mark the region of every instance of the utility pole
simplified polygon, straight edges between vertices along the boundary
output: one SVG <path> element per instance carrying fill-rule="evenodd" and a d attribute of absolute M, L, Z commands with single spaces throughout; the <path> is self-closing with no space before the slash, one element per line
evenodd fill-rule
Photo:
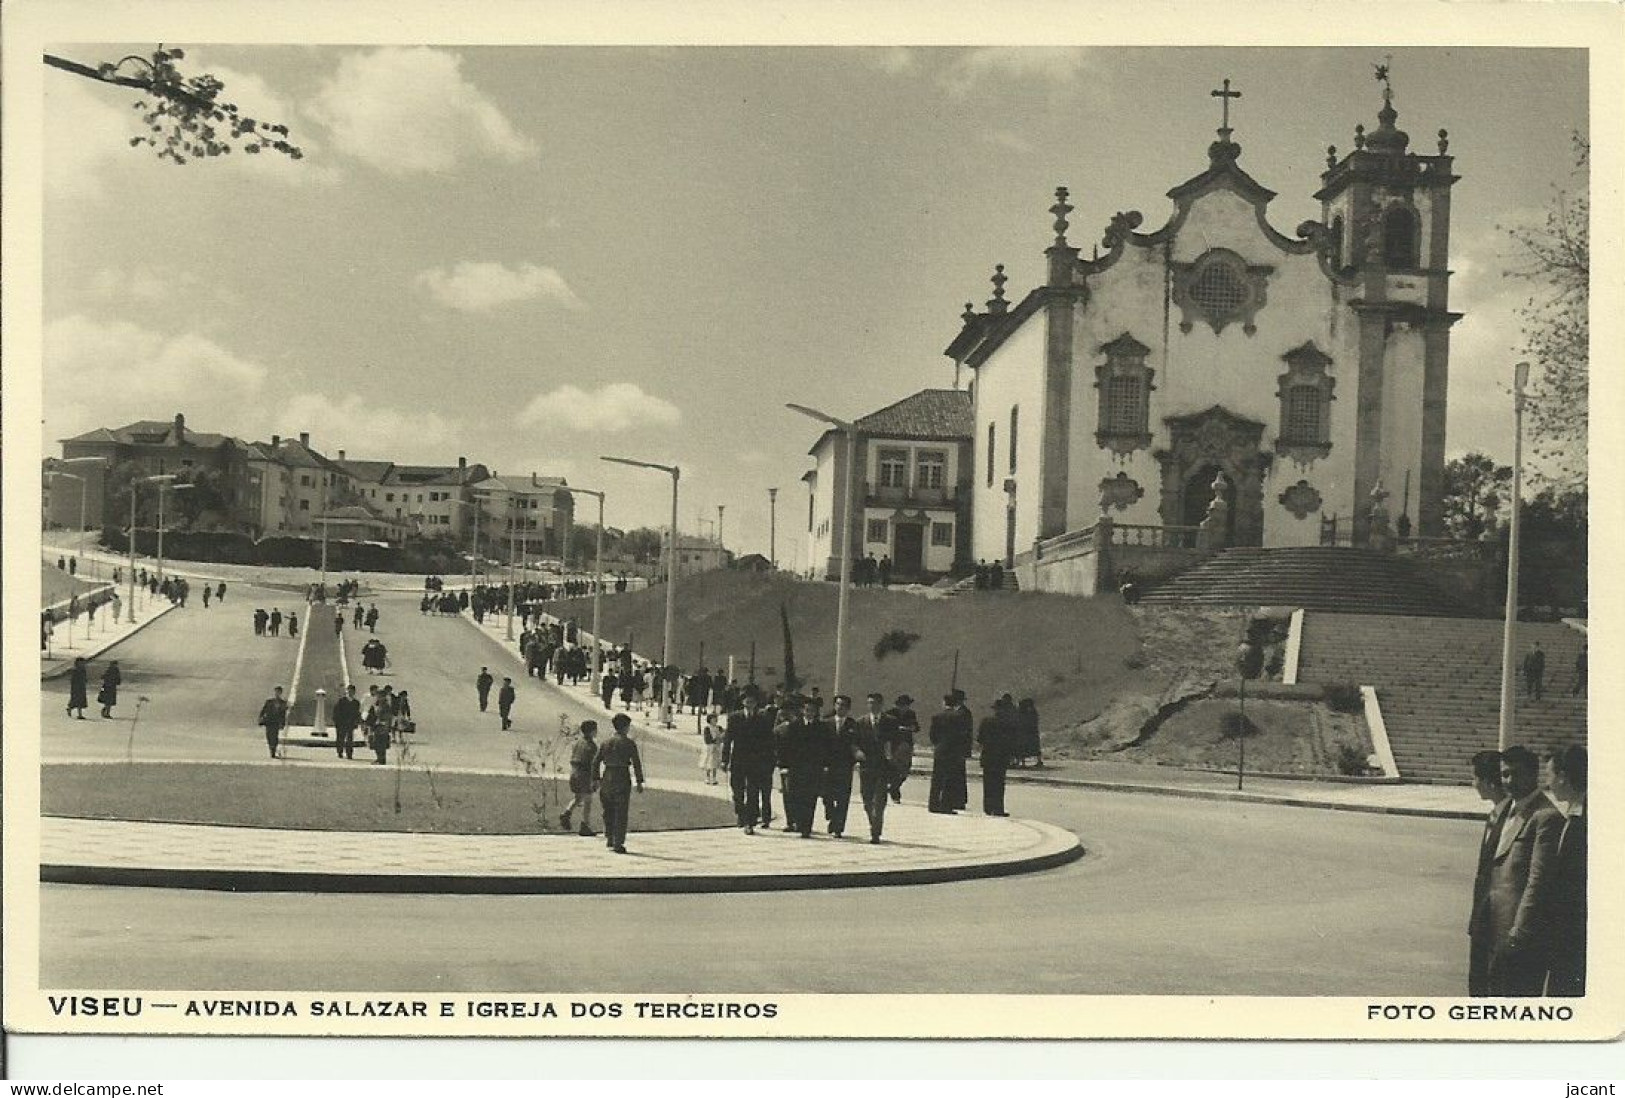
<path fill-rule="evenodd" d="M 770 549 L 769 558 L 771 567 L 775 570 L 777 566 L 776 557 L 776 499 L 778 492 L 778 487 L 770 487 L 768 491 L 770 502 Z"/>

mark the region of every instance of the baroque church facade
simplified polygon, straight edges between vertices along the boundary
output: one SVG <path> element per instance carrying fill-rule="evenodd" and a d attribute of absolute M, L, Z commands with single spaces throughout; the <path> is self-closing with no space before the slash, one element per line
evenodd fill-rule
<path fill-rule="evenodd" d="M 1356 129 L 1354 149 L 1341 158 L 1330 148 L 1318 193 L 1323 215 L 1285 235 L 1268 220 L 1272 193 L 1244 171 L 1228 120 L 1229 80 L 1221 93 L 1226 114 L 1204 171 L 1168 191 L 1174 210 L 1162 227 L 1144 233 L 1139 212 L 1116 214 L 1091 258 L 1070 243 L 1068 190 L 1057 189 L 1046 281 L 1015 304 L 1005 299 L 1002 265 L 984 312 L 967 305 L 962 329 L 944 353 L 973 372 L 975 469 L 971 482 L 972 557 L 1023 568 L 1041 556 L 1044 542 L 1093 527 L 1104 514 L 1116 525 L 1158 527 L 1188 536 L 1222 494 L 1225 544 L 1273 547 L 1320 544 L 1336 531 L 1364 545 L 1374 499 L 1384 496 L 1402 534 L 1441 536 L 1449 332 L 1459 315 L 1448 309 L 1450 197 L 1455 182 L 1446 131 L 1438 131 L 1437 154 L 1417 153 L 1401 129 L 1384 72 L 1384 95 L 1376 130 Z"/>

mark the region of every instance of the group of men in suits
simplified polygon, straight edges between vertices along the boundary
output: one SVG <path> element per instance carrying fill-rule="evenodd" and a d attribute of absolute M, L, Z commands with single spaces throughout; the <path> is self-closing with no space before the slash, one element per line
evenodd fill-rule
<path fill-rule="evenodd" d="M 1481 840 L 1470 920 L 1469 994 L 1477 997 L 1578 996 L 1585 994 L 1587 905 L 1586 896 L 1587 836 L 1586 829 L 1587 751 L 1577 745 L 1549 753 L 1543 761 L 1526 747 L 1514 746 L 1503 752 L 1481 751 L 1472 758 L 1475 789 L 1492 805 Z"/>
<path fill-rule="evenodd" d="M 772 789 L 774 771 L 780 772 L 786 829 L 810 839 L 815 825 L 818 805 L 822 800 L 827 833 L 836 838 L 844 836 L 855 780 L 867 820 L 872 844 L 881 843 L 887 804 L 901 801 L 901 787 L 909 775 L 918 723 L 910 696 L 901 694 L 888 709 L 881 693 L 868 694 L 865 714 L 853 715 L 851 698 L 843 694 L 835 697 L 831 715 L 824 717 L 820 698 L 788 693 L 766 707 L 757 687 L 745 686 L 740 709 L 727 715 L 721 747 L 721 767 L 729 773 L 737 824 L 748 834 L 773 822 Z"/>

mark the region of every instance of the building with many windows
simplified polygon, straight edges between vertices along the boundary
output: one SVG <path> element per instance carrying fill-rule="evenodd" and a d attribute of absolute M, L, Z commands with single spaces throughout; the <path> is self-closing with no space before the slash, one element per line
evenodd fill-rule
<path fill-rule="evenodd" d="M 1456 177 L 1442 129 L 1436 154 L 1414 151 L 1386 86 L 1376 129 L 1357 128 L 1352 152 L 1329 150 L 1318 193 L 1322 216 L 1284 235 L 1268 219 L 1273 194 L 1242 169 L 1227 114 L 1203 171 L 1167 191 L 1173 207 L 1163 226 L 1143 233 L 1138 211 L 1116 214 L 1092 257 L 1069 242 L 1069 192 L 1057 189 L 1046 280 L 1015 303 L 1006 300 L 1001 265 L 984 312 L 967 305 L 959 332 L 944 353 L 972 372 L 977 460 L 971 502 L 975 557 L 1002 560 L 1036 589 L 1045 589 L 1046 547 L 1078 546 L 1103 513 L 1118 525 L 1188 533 L 1203 522 L 1218 495 L 1223 545 L 1315 546 L 1325 529 L 1349 531 L 1363 545 L 1374 501 L 1386 494 L 1399 525 L 1427 537 L 1442 534 L 1446 393 L 1452 313 L 1448 305 L 1450 200 Z"/>
<path fill-rule="evenodd" d="M 808 526 L 813 574 L 834 578 L 840 572 L 840 515 L 851 515 L 853 559 L 890 560 L 892 578 L 918 582 L 938 577 L 970 563 L 969 495 L 972 460 L 972 405 L 969 392 L 929 388 L 856 420 L 854 497 L 849 506 L 845 495 L 847 438 L 841 430 L 827 430 L 809 450 L 815 466 L 802 477 L 808 486 Z"/>
<path fill-rule="evenodd" d="M 471 483 L 469 488 L 477 521 L 482 555 L 499 559 L 505 554 L 511 537 L 517 551 L 522 548 L 527 559 L 561 557 L 573 526 L 574 496 L 566 489 L 564 478 L 530 475 L 499 475 L 493 470 L 490 475 Z"/>

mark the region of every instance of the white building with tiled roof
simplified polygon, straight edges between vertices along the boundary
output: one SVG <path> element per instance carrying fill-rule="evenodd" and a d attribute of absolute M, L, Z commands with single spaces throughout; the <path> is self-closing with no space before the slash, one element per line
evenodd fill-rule
<path fill-rule="evenodd" d="M 847 442 L 843 432 L 828 429 L 809 450 L 815 465 L 802 479 L 809 485 L 807 528 L 811 542 L 812 573 L 834 579 L 840 572 L 840 515 L 850 515 L 852 525 L 851 544 L 853 559 L 889 560 L 892 578 L 913 582 L 937 577 L 968 564 L 970 543 L 968 496 L 970 488 L 973 416 L 970 394 L 960 390 L 926 389 L 857 419 L 853 501 L 849 504 L 845 492 Z"/>

